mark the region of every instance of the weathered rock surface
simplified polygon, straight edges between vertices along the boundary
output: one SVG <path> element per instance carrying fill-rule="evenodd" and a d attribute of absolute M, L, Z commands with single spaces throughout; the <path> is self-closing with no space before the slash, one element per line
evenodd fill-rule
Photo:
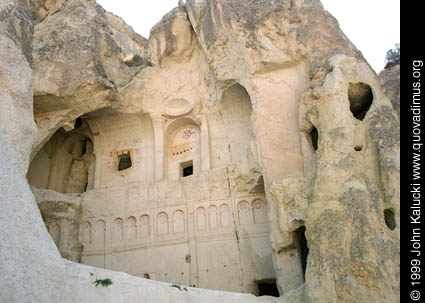
<path fill-rule="evenodd" d="M 81 262 L 81 257 L 82 245 L 78 239 L 78 235 L 79 223 L 81 215 L 81 195 L 77 194 L 72 194 L 64 195 L 55 191 L 47 190 L 40 190 L 33 187 L 31 189 L 34 195 L 44 222 L 48 231 L 52 236 L 53 240 L 58 248 L 62 257 L 75 262 Z M 63 229 L 61 233 L 59 226 Z"/>
<path fill-rule="evenodd" d="M 16 164 L 22 173 L 26 172 L 29 161 L 28 153 L 32 147 L 33 141 L 36 136 L 36 128 L 34 122 L 32 108 L 32 74 L 31 65 L 33 60 L 32 49 L 32 41 L 33 29 L 32 12 L 25 1 L 2 1 L 0 8 L 0 31 L 1 47 L 0 52 L 2 67 L 2 71 L 0 75 L 0 79 L 2 83 L 0 87 L 0 97 L 2 101 L 0 104 L 0 131 L 22 160 Z M 17 124 L 12 127 L 9 121 L 15 121 Z"/>
<path fill-rule="evenodd" d="M 119 96 L 117 89 L 127 84 L 132 78 L 136 74 L 149 63 L 144 61 L 134 64 L 130 64 L 133 55 L 143 56 L 145 40 L 136 34 L 118 18 L 106 12 L 93 1 L 72 1 L 51 2 L 56 4 L 44 16 L 43 12 L 34 28 L 34 38 L 33 42 L 34 52 L 34 116 L 39 125 L 43 121 L 37 143 L 32 153 L 32 159 L 57 129 L 68 123 L 72 129 L 73 125 L 72 121 L 85 113 L 106 107 L 110 107 L 117 103 Z"/>
<path fill-rule="evenodd" d="M 400 119 L 400 61 L 396 64 L 389 64 L 379 73 L 378 78 L 384 92 L 390 99 L 394 110 L 395 110 Z"/>
<path fill-rule="evenodd" d="M 399 120 L 392 108 L 399 92 L 390 93 L 397 66 L 380 75 L 381 83 L 354 45 L 343 35 L 335 19 L 326 12 L 318 0 L 285 1 L 188 0 L 167 14 L 152 30 L 148 41 L 135 33 L 120 19 L 88 0 L 28 1 L 1 1 L 0 7 L 0 145 L 2 156 L 0 166 L 0 272 L 6 277 L 0 293 L 1 302 L 98 302 L 174 302 L 399 302 L 399 219 L 400 207 L 399 168 Z M 281 297 L 276 298 L 190 288 L 183 292 L 164 283 L 73 263 L 60 257 L 139 275 L 150 272 L 153 278 L 216 289 L 226 289 L 255 293 L 257 284 L 275 278 Z M 91 283 L 97 278 L 111 278 L 114 284 L 108 288 L 96 287 Z M 33 193 L 24 177 L 32 159 L 28 177 Z M 143 223 L 150 215 L 153 219 L 148 228 Z M 150 251 L 151 257 L 146 259 L 143 251 Z M 183 254 L 177 263 L 172 257 Z M 159 250 L 167 246 L 172 253 Z"/>
<path fill-rule="evenodd" d="M 399 124 L 388 100 L 380 89 L 379 83 L 367 65 L 343 56 L 337 56 L 331 62 L 333 71 L 327 75 L 323 84 L 314 94 L 317 98 L 310 120 L 319 130 L 319 147 L 317 151 L 316 173 L 310 205 L 307 212 L 305 224 L 310 251 L 306 276 L 306 292 L 313 302 L 336 302 L 340 300 L 347 302 L 398 302 L 398 286 L 395 282 L 399 274 L 399 226 L 391 227 L 386 225 L 385 210 L 390 210 L 399 223 Z M 357 119 L 349 109 L 349 83 L 368 83 L 373 93 L 373 102 L 363 121 Z"/>

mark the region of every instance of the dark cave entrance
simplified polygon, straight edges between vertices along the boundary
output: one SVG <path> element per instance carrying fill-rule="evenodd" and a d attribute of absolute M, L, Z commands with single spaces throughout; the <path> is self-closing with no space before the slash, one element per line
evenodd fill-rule
<path fill-rule="evenodd" d="M 258 296 L 268 296 L 279 297 L 279 292 L 275 280 L 271 281 L 261 281 L 257 282 L 258 288 Z"/>
<path fill-rule="evenodd" d="M 298 243 L 302 269 L 304 281 L 305 281 L 305 276 L 307 265 L 307 258 L 309 253 L 309 249 L 307 244 L 307 240 L 305 234 L 306 230 L 304 226 L 302 226 L 295 231 L 297 240 Z"/>

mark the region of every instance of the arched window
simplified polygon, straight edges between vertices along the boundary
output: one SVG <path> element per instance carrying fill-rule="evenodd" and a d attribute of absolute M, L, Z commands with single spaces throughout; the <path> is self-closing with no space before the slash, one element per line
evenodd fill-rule
<path fill-rule="evenodd" d="M 165 133 L 164 138 L 164 176 L 166 176 L 170 179 L 176 179 L 184 177 L 188 177 L 200 171 L 201 167 L 200 133 L 200 130 L 193 120 L 185 118 L 173 122 L 169 125 Z"/>

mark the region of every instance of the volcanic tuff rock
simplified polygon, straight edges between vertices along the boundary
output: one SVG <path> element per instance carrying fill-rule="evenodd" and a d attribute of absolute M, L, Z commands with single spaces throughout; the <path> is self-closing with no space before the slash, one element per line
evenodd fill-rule
<path fill-rule="evenodd" d="M 389 64 L 379 73 L 378 78 L 384 92 L 390 99 L 394 110 L 395 110 L 400 119 L 400 61 L 396 64 Z"/>
<path fill-rule="evenodd" d="M 136 302 L 140 300 L 195 302 L 399 302 L 399 168 L 399 120 L 386 93 L 395 101 L 397 94 L 387 93 L 394 84 L 385 80 L 382 88 L 375 74 L 360 53 L 341 31 L 336 20 L 326 12 L 318 0 L 239 1 L 235 0 L 187 0 L 169 13 L 152 29 L 148 40 L 138 35 L 118 17 L 106 12 L 92 0 L 15 1 L 1 0 L 0 6 L 0 142 L 1 153 L 0 164 L 0 273 L 8 278 L 3 281 L 0 302 L 72 302 L 77 301 Z M 280 299 L 189 288 L 189 292 L 181 292 L 162 282 L 150 281 L 125 274 L 73 263 L 62 259 L 45 227 L 40 211 L 47 223 L 60 220 L 68 227 L 57 234 L 61 255 L 78 262 L 81 257 L 81 216 L 133 207 L 132 195 L 164 207 L 193 194 L 194 202 L 263 195 L 267 201 L 270 255 L 281 295 Z M 34 188 L 32 193 L 25 177 L 29 164 L 57 132 L 87 136 L 93 139 L 97 163 L 111 163 L 106 143 L 98 144 L 93 137 L 105 132 L 112 119 L 128 121 L 137 116 L 139 129 L 152 129 L 154 139 L 149 143 L 154 155 L 146 160 L 145 175 L 119 175 L 108 172 L 87 172 L 72 179 L 72 170 L 63 172 L 70 184 L 85 185 L 78 178 L 95 178 L 83 193 L 60 193 Z M 199 170 L 195 179 L 173 180 L 173 174 L 164 158 L 167 132 L 163 131 L 164 120 L 184 117 L 200 129 Z M 304 276 L 298 255 L 300 228 L 304 228 L 309 252 Z M 249 100 L 253 108 L 234 112 L 247 114 L 247 118 L 222 115 L 233 110 L 227 100 Z M 238 118 L 246 137 L 235 136 L 217 120 L 231 124 Z M 114 283 L 108 290 L 91 285 L 95 278 L 111 277 Z M 112 206 L 99 199 L 117 193 L 126 198 Z M 76 134 L 80 123 L 90 125 L 93 133 Z M 83 155 L 68 160 L 81 166 L 89 162 Z M 241 279 L 240 287 L 249 291 L 252 285 Z M 251 244 L 240 235 L 233 242 Z M 245 276 L 256 273 L 246 269 Z"/>

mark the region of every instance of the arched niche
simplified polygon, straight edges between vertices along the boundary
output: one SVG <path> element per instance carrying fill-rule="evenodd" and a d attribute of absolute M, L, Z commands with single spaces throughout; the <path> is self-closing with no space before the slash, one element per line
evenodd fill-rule
<path fill-rule="evenodd" d="M 217 228 L 218 226 L 218 217 L 217 206 L 213 205 L 212 205 L 208 207 L 208 215 L 209 229 L 212 230 Z"/>
<path fill-rule="evenodd" d="M 127 218 L 127 232 L 126 239 L 131 240 L 133 240 L 137 238 L 137 221 L 135 217 L 133 216 L 129 216 L 131 217 Z"/>
<path fill-rule="evenodd" d="M 75 122 L 74 129 L 68 132 L 61 128 L 57 131 L 38 153 L 30 164 L 27 176 L 29 184 L 39 188 L 48 189 L 63 193 L 81 193 L 93 188 L 95 165 L 95 159 L 92 133 L 88 124 L 82 119 L 78 118 Z"/>
<path fill-rule="evenodd" d="M 174 234 L 183 233 L 185 232 L 185 216 L 183 211 L 179 210 L 178 210 L 174 212 L 173 217 L 173 230 Z"/>
<path fill-rule="evenodd" d="M 124 239 L 123 220 L 124 219 L 119 218 L 115 218 L 112 223 L 112 228 L 111 232 L 112 234 L 112 241 L 115 242 L 121 241 Z"/>
<path fill-rule="evenodd" d="M 210 131 L 211 135 L 210 140 L 212 157 L 211 162 L 211 167 L 222 167 L 232 163 L 238 162 L 243 156 L 250 152 L 250 144 L 255 138 L 251 121 L 252 107 L 251 99 L 245 88 L 239 84 L 235 84 L 223 92 L 219 105 L 219 112 L 214 119 L 209 120 Z M 222 148 L 225 146 L 230 148 Z"/>
<path fill-rule="evenodd" d="M 88 221 L 87 221 L 82 224 L 80 232 L 80 240 L 83 244 L 84 245 L 91 244 L 92 242 L 92 224 Z"/>
<path fill-rule="evenodd" d="M 242 225 L 247 225 L 252 224 L 252 217 L 250 209 L 250 204 L 246 201 L 240 201 L 238 204 L 238 214 L 239 224 Z"/>
<path fill-rule="evenodd" d="M 168 214 L 164 212 L 160 212 L 157 216 L 157 236 L 165 235 L 169 234 L 169 221 Z"/>
<path fill-rule="evenodd" d="M 196 209 L 195 214 L 196 227 L 197 231 L 205 231 L 206 227 L 206 212 L 205 208 L 201 206 Z"/>
<path fill-rule="evenodd" d="M 101 220 L 99 220 L 95 223 L 94 230 L 94 242 L 98 247 L 103 248 L 105 247 L 106 228 L 106 224 L 105 221 Z"/>
<path fill-rule="evenodd" d="M 228 205 L 228 204 L 223 203 L 220 207 L 220 227 L 223 228 L 230 226 L 230 209 Z"/>
<path fill-rule="evenodd" d="M 265 203 L 260 199 L 257 199 L 252 202 L 252 209 L 254 221 L 254 224 L 260 224 L 267 223 L 267 215 Z"/>
<path fill-rule="evenodd" d="M 145 214 L 140 217 L 140 238 L 145 238 L 149 237 L 150 229 L 150 220 L 149 215 Z"/>
<path fill-rule="evenodd" d="M 168 126 L 164 134 L 164 176 L 174 180 L 193 175 L 201 171 L 201 140 L 200 129 L 196 123 L 191 118 L 183 118 L 175 121 Z"/>

